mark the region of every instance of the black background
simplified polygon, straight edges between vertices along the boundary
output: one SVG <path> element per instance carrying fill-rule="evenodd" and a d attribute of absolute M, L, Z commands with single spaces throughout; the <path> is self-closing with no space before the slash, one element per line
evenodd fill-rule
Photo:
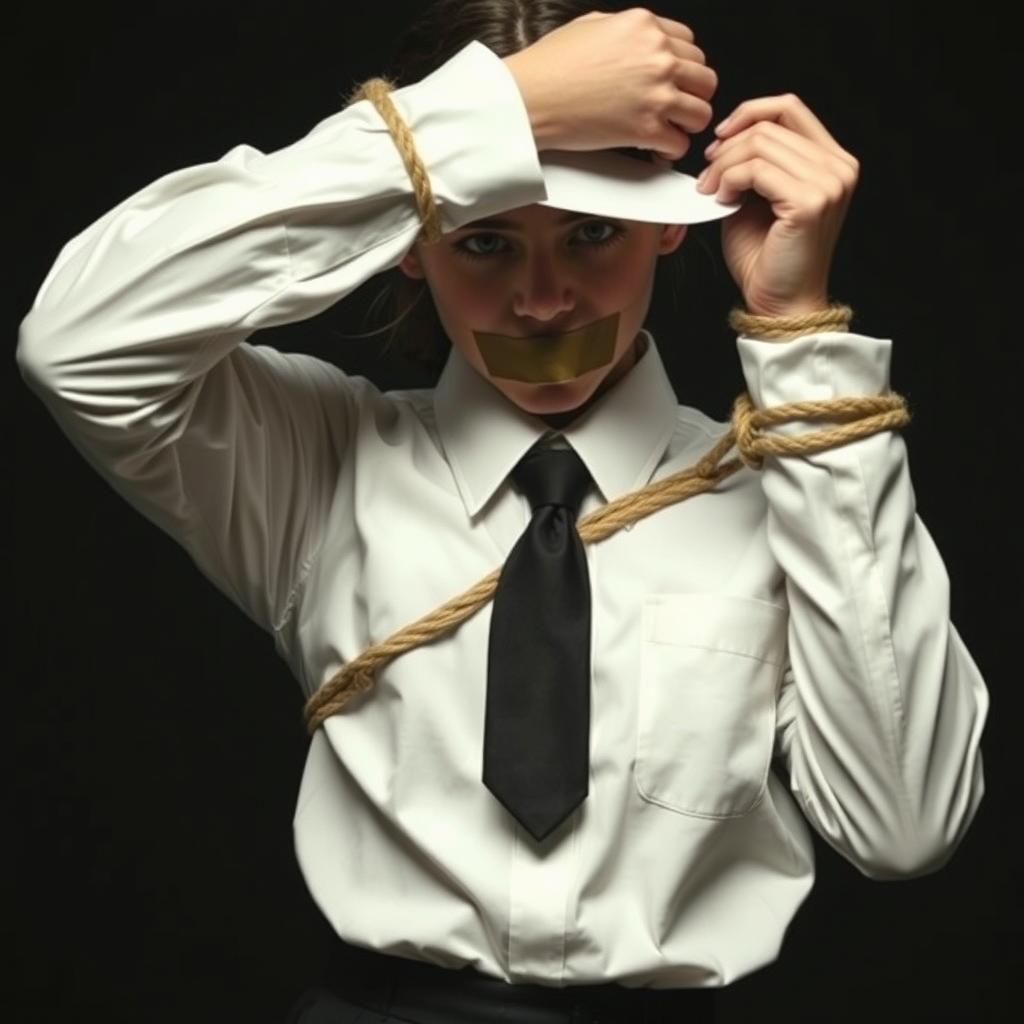
<path fill-rule="evenodd" d="M 305 889 L 294 859 L 290 822 L 307 744 L 299 689 L 264 634 L 200 576 L 183 552 L 118 498 L 83 462 L 21 380 L 14 362 L 17 327 L 62 244 L 131 192 L 173 169 L 218 158 L 241 141 L 266 151 L 288 144 L 337 108 L 353 85 L 380 72 L 393 27 L 417 4 L 255 3 L 22 7 L 8 31 L 9 187 L 7 191 L 10 436 L 15 439 L 12 545 L 8 744 L 11 791 L 3 915 L 10 960 L 4 1002 L 17 1021 L 283 1021 L 288 1006 L 315 973 L 332 934 Z M 987 793 L 974 825 L 948 865 L 936 874 L 899 883 L 871 882 L 818 839 L 818 885 L 791 925 L 778 961 L 719 993 L 719 1020 L 900 1021 L 1009 1020 L 1021 941 L 1014 821 L 1022 795 L 1012 746 L 1020 709 L 1010 657 L 1019 629 L 1020 522 L 1011 501 L 1020 445 L 1020 357 L 1009 336 L 1020 274 L 1016 222 L 1018 109 L 1009 71 L 1019 55 L 1019 38 L 996 18 L 997 4 L 962 7 L 953 22 L 928 5 L 663 2 L 655 11 L 688 23 L 720 77 L 713 125 L 745 98 L 794 91 L 861 163 L 861 177 L 833 264 L 831 294 L 855 309 L 854 330 L 894 339 L 892 388 L 908 397 L 915 418 L 905 430 L 919 513 L 937 542 L 952 580 L 952 618 L 987 680 L 994 705 L 983 743 Z M 658 295 L 649 320 L 680 400 L 723 420 L 743 382 L 726 314 L 739 296 L 720 255 L 718 223 L 689 229 L 686 283 L 677 308 Z M 376 352 L 382 340 L 339 341 L 337 331 L 363 331 L 362 313 L 380 285 L 372 281 L 316 318 L 260 333 L 258 341 L 317 355 L 388 388 L 433 384 Z M 697 172 L 710 132 L 697 137 L 679 169 Z"/>

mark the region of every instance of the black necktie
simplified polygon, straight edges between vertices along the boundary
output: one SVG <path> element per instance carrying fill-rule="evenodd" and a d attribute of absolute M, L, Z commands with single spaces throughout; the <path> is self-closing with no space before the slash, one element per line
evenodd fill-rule
<path fill-rule="evenodd" d="M 589 767 L 591 598 L 586 553 L 574 523 L 591 475 L 574 449 L 534 448 L 513 469 L 511 476 L 532 505 L 532 518 L 503 565 L 493 600 L 489 642 L 484 747 L 483 782 L 535 839 L 542 840 L 587 797 Z"/>

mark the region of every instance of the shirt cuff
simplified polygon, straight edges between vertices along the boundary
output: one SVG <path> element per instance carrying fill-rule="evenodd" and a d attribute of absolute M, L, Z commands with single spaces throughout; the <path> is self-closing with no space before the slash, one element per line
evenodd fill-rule
<path fill-rule="evenodd" d="M 484 44 L 474 39 L 444 64 L 416 83 L 394 90 L 389 96 L 414 136 L 418 154 L 432 177 L 444 182 L 444 196 L 437 196 L 441 232 L 453 231 L 469 221 L 545 200 L 547 193 L 527 107 L 509 66 Z M 379 131 L 388 131 L 382 120 Z"/>
<path fill-rule="evenodd" d="M 790 402 L 829 399 L 842 396 L 879 395 L 889 392 L 892 340 L 845 332 L 820 332 L 787 340 L 785 344 L 741 335 L 737 337 L 738 353 L 748 392 L 756 408 L 762 409 Z M 819 430 L 828 426 L 822 421 L 797 421 L 772 426 L 772 431 L 782 434 L 798 434 L 810 429 Z"/>

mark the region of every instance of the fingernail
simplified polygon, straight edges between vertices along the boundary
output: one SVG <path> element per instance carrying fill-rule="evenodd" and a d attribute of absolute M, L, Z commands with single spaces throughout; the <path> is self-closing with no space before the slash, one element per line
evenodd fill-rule
<path fill-rule="evenodd" d="M 731 122 L 731 117 L 725 119 L 716 126 L 714 130 L 716 134 L 719 134 L 727 128 Z"/>
<path fill-rule="evenodd" d="M 696 186 L 698 190 L 702 190 L 706 182 L 709 170 L 707 167 L 699 176 L 697 180 Z"/>

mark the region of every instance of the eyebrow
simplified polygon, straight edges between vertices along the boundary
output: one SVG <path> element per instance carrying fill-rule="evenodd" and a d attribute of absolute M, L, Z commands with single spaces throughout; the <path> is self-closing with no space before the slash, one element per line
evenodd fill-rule
<path fill-rule="evenodd" d="M 458 230 L 494 228 L 523 232 L 523 228 L 519 223 L 505 218 L 496 217 L 477 220 L 464 225 Z M 569 212 L 562 215 L 556 222 L 560 225 L 570 224 L 577 221 L 594 218 L 594 214 L 574 212 Z"/>

